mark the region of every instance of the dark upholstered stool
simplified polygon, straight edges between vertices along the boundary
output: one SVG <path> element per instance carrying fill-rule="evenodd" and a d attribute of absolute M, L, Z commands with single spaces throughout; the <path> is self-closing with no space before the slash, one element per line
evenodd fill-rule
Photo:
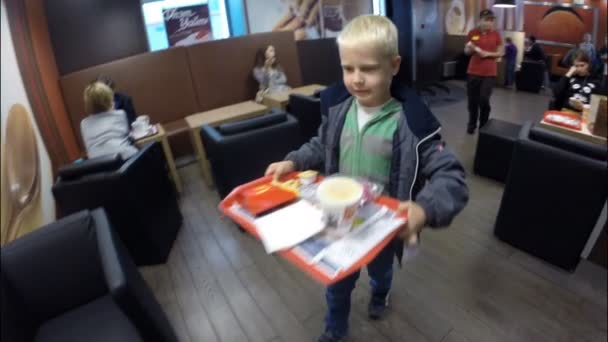
<path fill-rule="evenodd" d="M 491 119 L 479 130 L 479 134 L 474 163 L 474 170 L 475 174 L 493 179 L 504 183 L 507 177 L 514 144 L 517 138 L 522 125 L 515 124 L 495 119 Z"/>

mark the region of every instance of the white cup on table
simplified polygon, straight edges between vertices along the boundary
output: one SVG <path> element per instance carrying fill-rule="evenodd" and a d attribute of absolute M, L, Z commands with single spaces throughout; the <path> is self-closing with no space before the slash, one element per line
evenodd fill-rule
<path fill-rule="evenodd" d="M 136 118 L 136 119 L 132 124 L 132 129 L 134 133 L 134 134 L 139 135 L 146 133 L 150 128 L 150 120 L 149 116 L 145 115 L 141 115 Z"/>

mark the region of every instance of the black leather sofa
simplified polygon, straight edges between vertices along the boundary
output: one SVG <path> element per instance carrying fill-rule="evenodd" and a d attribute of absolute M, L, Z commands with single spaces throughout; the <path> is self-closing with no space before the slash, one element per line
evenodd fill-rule
<path fill-rule="evenodd" d="M 321 123 L 321 114 L 320 99 L 319 92 L 313 96 L 309 96 L 298 94 L 290 94 L 287 111 L 297 119 L 300 125 L 301 139 L 302 143 L 308 142 L 310 139 L 318 134 L 318 130 Z"/>
<path fill-rule="evenodd" d="M 216 127 L 206 125 L 201 128 L 201 135 L 211 167 L 214 183 L 221 198 L 225 197 L 234 187 L 263 176 L 266 169 L 270 163 L 283 160 L 287 153 L 300 147 L 300 128 L 297 120 L 288 113 L 275 112 L 254 118 L 226 124 Z"/>
<path fill-rule="evenodd" d="M 84 209 L 105 208 L 111 223 L 131 254 L 137 265 L 146 265 L 162 263 L 166 261 L 183 219 L 179 207 L 174 187 L 168 177 L 164 156 L 159 143 L 152 143 L 144 146 L 138 153 L 124 162 L 118 157 L 110 156 L 91 159 L 78 164 L 70 164 L 59 169 L 57 179 L 52 191 L 61 215 L 67 215 Z"/>
<path fill-rule="evenodd" d="M 521 69 L 516 73 L 516 89 L 518 90 L 531 92 L 538 93 L 540 90 L 544 82 L 544 75 L 546 67 L 544 62 L 540 62 L 534 61 L 524 60 L 521 65 Z"/>
<path fill-rule="evenodd" d="M 2 247 L 1 252 L 1 341 L 6 342 L 135 342 L 139 341 L 178 342 L 174 332 L 162 309 L 118 239 L 114 234 L 102 208 L 73 214 L 34 231 Z"/>
<path fill-rule="evenodd" d="M 608 196 L 608 153 L 605 146 L 593 144 L 536 126 L 529 122 L 522 129 L 518 140 L 515 144 L 508 175 L 495 226 L 495 233 L 498 238 L 514 246 L 566 270 L 573 271 L 580 260 L 580 256 Z"/>

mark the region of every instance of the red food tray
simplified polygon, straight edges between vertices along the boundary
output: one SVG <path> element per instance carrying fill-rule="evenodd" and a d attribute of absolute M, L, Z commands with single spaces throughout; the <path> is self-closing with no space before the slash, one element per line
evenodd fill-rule
<path fill-rule="evenodd" d="M 400 229 L 397 229 L 371 250 L 361 259 L 348 269 L 339 271 L 335 276 L 331 277 L 319 269 L 314 264 L 310 264 L 304 259 L 290 249 L 282 250 L 277 253 L 292 263 L 301 270 L 308 274 L 316 280 L 326 285 L 332 284 L 344 278 L 360 269 L 371 262 L 380 252 L 398 233 Z M 240 204 L 239 200 L 243 192 L 268 183 L 272 182 L 272 176 L 267 176 L 242 185 L 234 189 L 218 206 L 221 211 L 250 234 L 259 239 L 255 223 L 245 216 L 229 209 L 236 203 Z M 376 203 L 383 205 L 392 210 L 396 210 L 399 204 L 398 200 L 389 197 L 381 196 L 375 200 Z M 294 172 L 285 177 L 284 180 L 296 178 L 298 173 Z M 323 177 L 318 177 L 317 181 L 321 181 Z M 402 217 L 407 218 L 407 214 L 403 214 Z"/>
<path fill-rule="evenodd" d="M 544 113 L 543 120 L 544 122 L 575 130 L 582 130 L 582 124 L 581 117 L 576 114 L 558 111 L 547 111 Z"/>
<path fill-rule="evenodd" d="M 294 192 L 286 190 L 270 184 L 264 184 L 259 186 L 248 188 L 240 192 L 238 201 L 242 206 L 255 216 L 296 199 L 298 197 Z"/>

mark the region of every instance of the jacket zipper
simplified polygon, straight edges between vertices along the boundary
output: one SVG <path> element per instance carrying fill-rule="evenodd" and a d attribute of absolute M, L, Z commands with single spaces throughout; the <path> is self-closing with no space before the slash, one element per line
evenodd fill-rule
<path fill-rule="evenodd" d="M 441 128 L 440 126 L 439 128 L 424 138 L 422 139 L 417 143 L 415 148 L 416 152 L 416 164 L 415 171 L 411 186 L 410 187 L 409 197 L 410 201 L 414 201 L 413 196 L 413 188 L 415 184 L 417 177 L 419 165 L 419 146 L 424 142 L 440 132 Z"/>

